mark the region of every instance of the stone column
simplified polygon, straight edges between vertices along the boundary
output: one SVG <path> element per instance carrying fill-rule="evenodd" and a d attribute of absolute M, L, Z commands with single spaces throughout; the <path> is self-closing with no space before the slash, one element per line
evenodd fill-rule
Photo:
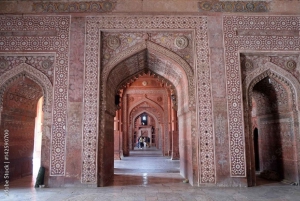
<path fill-rule="evenodd" d="M 124 115 L 123 123 L 124 129 L 122 134 L 122 138 L 123 152 L 124 156 L 129 156 L 129 136 L 128 138 L 129 133 L 128 132 L 130 124 L 129 126 L 128 122 L 129 124 L 129 118 L 128 120 L 129 114 L 128 107 L 129 103 L 128 102 L 128 93 L 127 95 L 123 97 L 123 102 L 124 100 L 123 107 L 124 105 L 123 111 Z"/>
<path fill-rule="evenodd" d="M 114 158 L 115 160 L 119 160 L 121 159 L 120 152 L 120 146 L 121 148 L 120 141 L 120 129 L 119 125 L 120 119 L 119 120 L 120 114 L 120 110 L 117 110 L 116 112 L 116 116 L 114 118 Z"/>
<path fill-rule="evenodd" d="M 173 115 L 172 112 L 172 104 L 171 95 L 169 91 L 168 94 L 168 134 L 167 132 L 168 136 L 168 141 L 170 142 L 166 142 L 166 149 L 167 147 L 166 152 L 167 150 L 169 157 L 172 153 L 172 118 L 173 120 L 172 115 Z"/>
<path fill-rule="evenodd" d="M 179 137 L 178 128 L 177 113 L 175 109 L 173 102 L 172 105 L 172 109 L 171 107 L 172 115 L 171 114 L 172 122 L 172 144 L 171 159 L 174 160 L 178 160 L 180 158 L 179 153 Z"/>

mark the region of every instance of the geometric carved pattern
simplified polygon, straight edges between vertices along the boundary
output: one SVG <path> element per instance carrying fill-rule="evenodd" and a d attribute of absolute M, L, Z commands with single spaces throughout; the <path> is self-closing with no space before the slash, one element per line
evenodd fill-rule
<path fill-rule="evenodd" d="M 192 147 L 193 169 L 196 171 L 201 170 L 200 177 L 200 183 L 215 183 L 214 139 L 212 129 L 212 109 L 211 102 L 206 100 L 211 97 L 210 86 L 210 71 L 208 63 L 208 47 L 207 28 L 206 24 L 207 20 L 205 17 L 185 16 L 180 17 L 148 16 L 128 16 L 124 17 L 114 16 L 105 16 L 101 17 L 87 17 L 86 26 L 87 33 L 86 36 L 85 74 L 84 93 L 84 119 L 83 156 L 82 183 L 97 183 L 97 174 L 96 150 L 94 149 L 97 145 L 98 131 L 98 124 L 97 120 L 99 113 L 98 90 L 95 86 L 100 84 L 98 79 L 99 73 L 104 69 L 99 63 L 100 42 L 99 39 L 101 29 L 120 29 L 124 30 L 129 29 L 136 29 L 141 30 L 154 29 L 158 30 L 163 29 L 184 29 L 189 30 L 193 29 L 195 32 L 196 57 L 197 62 L 193 70 L 197 75 L 190 71 L 191 75 L 186 71 L 189 84 L 189 107 L 193 115 L 196 115 L 196 105 L 198 106 L 197 110 L 202 111 L 198 113 L 199 123 L 193 120 L 191 125 L 192 135 Z M 137 50 L 142 50 L 148 48 L 152 49 L 152 43 L 140 43 L 139 47 L 133 46 L 132 52 L 137 53 Z M 102 73 L 101 77 L 108 77 L 108 72 L 119 63 L 109 62 Z M 194 88 L 197 83 L 199 97 L 195 97 L 195 92 L 190 88 Z M 165 54 L 164 47 L 157 52 L 155 48 L 155 54 L 161 55 Z M 182 67 L 188 66 L 179 59 L 174 59 Z M 198 143 L 199 137 L 201 144 L 200 146 L 199 161 L 197 157 Z M 199 133 L 195 133 L 197 125 L 199 128 Z M 192 81 L 197 77 L 197 82 Z M 198 176 L 198 171 L 193 173 Z M 115 61 L 123 61 L 116 58 Z M 169 58 L 177 58 L 173 56 Z"/>
<path fill-rule="evenodd" d="M 197 92 L 198 96 L 196 98 L 198 102 L 198 112 L 197 116 L 198 118 L 199 142 L 199 165 L 201 170 L 200 173 L 200 183 L 216 183 L 215 172 L 216 167 L 215 160 L 215 148 L 212 123 L 212 107 L 210 99 L 211 95 L 211 90 L 210 67 L 208 63 L 209 48 L 207 43 L 208 39 L 207 32 L 207 24 L 206 19 L 203 19 L 202 25 L 196 28 L 196 35 L 195 42 L 196 40 L 197 68 Z M 192 147 L 197 147 L 194 141 Z M 192 131 L 192 136 L 194 135 L 194 131 Z M 191 104 L 190 107 L 194 107 Z"/>
<path fill-rule="evenodd" d="M 251 50 L 260 51 L 299 51 L 300 47 L 300 43 L 299 36 L 290 36 L 288 37 L 284 36 L 285 31 L 300 31 L 299 21 L 299 17 L 289 16 L 250 16 L 246 17 L 236 16 L 227 16 L 223 17 L 225 49 L 226 61 L 225 63 L 226 67 L 227 87 L 228 99 L 227 99 L 229 114 L 228 112 L 230 140 L 230 156 L 231 176 L 240 177 L 246 177 L 245 144 L 243 116 L 241 83 L 239 57 L 239 51 L 247 51 Z M 237 35 L 237 30 L 243 30 L 246 25 L 248 30 L 255 30 L 263 32 L 265 30 L 271 30 L 271 31 L 266 34 L 251 35 L 251 32 L 248 32 L 248 35 Z M 272 34 L 272 29 L 278 31 L 277 35 Z"/>
<path fill-rule="evenodd" d="M 111 2 L 107 0 L 102 0 L 100 1 L 84 2 L 86 1 L 79 2 L 43 2 L 33 3 L 32 10 L 36 12 L 46 12 L 51 13 L 64 12 L 68 13 L 71 12 L 100 12 L 98 13 L 108 12 L 112 11 L 116 5 L 116 2 Z"/>
<path fill-rule="evenodd" d="M 198 3 L 199 9 L 200 9 L 204 11 L 221 12 L 267 12 L 270 10 L 269 6 L 270 8 L 269 2 L 259 1 L 256 2 L 252 1 L 224 1 L 215 0 L 211 1 L 202 1 Z"/>
<path fill-rule="evenodd" d="M 28 54 L 24 54 L 24 53 L 19 55 L 19 57 L 17 53 L 11 53 L 9 56 L 6 52 L 3 56 L 0 56 L 0 75 L 9 70 L 23 63 L 25 63 L 31 66 L 44 73 L 53 84 L 54 70 L 54 63 L 55 57 L 53 53 L 52 54 L 47 53 L 47 54 L 43 53 L 39 54 L 40 53 Z M 1 62 L 4 66 L 6 63 L 5 68 L 1 68 Z"/>
<path fill-rule="evenodd" d="M 178 49 L 174 43 L 175 39 L 179 37 L 179 38 L 183 37 L 187 39 L 187 42 L 192 39 L 192 31 L 180 31 L 180 32 L 172 30 L 173 31 L 163 31 L 165 32 L 158 31 L 156 32 L 152 31 L 148 33 L 138 32 L 128 32 L 130 33 L 122 32 L 107 32 L 103 31 L 101 33 L 103 52 L 101 60 L 102 65 L 106 66 L 107 62 L 125 50 L 142 42 L 146 40 L 159 45 L 175 53 L 185 60 L 192 66 L 194 65 L 193 56 L 193 45 L 188 43 L 186 48 L 182 49 Z M 108 44 L 111 36 L 119 38 L 120 42 L 120 46 L 115 50 L 108 48 Z"/>
<path fill-rule="evenodd" d="M 43 51 L 48 52 L 50 51 L 56 54 L 54 67 L 55 77 L 53 100 L 52 132 L 50 150 L 50 175 L 60 176 L 65 174 L 65 143 L 67 100 L 68 61 L 69 47 L 69 30 L 70 16 L 0 16 L 0 31 L 9 33 L 13 31 L 14 35 L 10 36 L 4 34 L 0 36 L 0 52 L 23 52 L 27 54 L 34 51 L 39 52 Z M 34 35 L 26 36 L 27 32 L 34 33 L 39 32 L 45 35 Z M 42 68 L 46 69 L 50 67 L 50 63 L 42 65 Z M 47 35 L 48 32 L 54 31 L 52 36 Z"/>

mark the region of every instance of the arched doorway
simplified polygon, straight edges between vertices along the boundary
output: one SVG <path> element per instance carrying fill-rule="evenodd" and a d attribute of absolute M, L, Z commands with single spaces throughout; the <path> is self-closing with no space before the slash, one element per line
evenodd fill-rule
<path fill-rule="evenodd" d="M 5 129 L 9 134 L 9 178 L 12 180 L 30 175 L 36 176 L 38 169 L 41 165 L 40 160 L 41 140 L 41 120 L 42 122 L 41 102 L 37 104 L 43 95 L 42 88 L 37 83 L 25 76 L 21 76 L 16 79 L 7 86 L 3 96 L 3 108 L 1 112 L 1 132 L 3 133 Z M 36 161 L 39 161 L 38 165 Z"/>
<path fill-rule="evenodd" d="M 159 141 L 159 134 L 157 131 L 159 130 L 159 126 L 156 120 L 158 118 L 153 117 L 150 113 L 149 115 L 146 111 L 144 112 L 143 112 L 135 118 L 134 119 L 132 126 L 132 132 L 129 133 L 133 135 L 130 138 L 132 142 L 132 146 L 129 148 L 133 151 L 134 147 L 139 147 L 138 144 L 141 137 L 145 137 L 147 138 L 147 142 L 149 147 L 157 147 L 158 149 Z"/>
<path fill-rule="evenodd" d="M 49 147 L 50 139 L 46 137 L 50 135 L 50 130 L 45 127 L 51 125 L 51 119 L 49 118 L 51 115 L 52 97 L 52 85 L 50 81 L 45 75 L 28 64 L 23 63 L 4 73 L 0 77 L 0 85 L 1 131 L 8 131 L 9 135 L 9 147 L 10 179 L 18 178 L 29 175 L 36 174 L 33 169 L 34 158 L 38 160 L 36 170 L 41 166 L 46 166 L 50 158 L 45 147 Z M 47 172 L 45 175 L 46 180 L 49 175 Z M 47 136 L 41 134 L 46 132 L 47 130 Z"/>
<path fill-rule="evenodd" d="M 298 183 L 298 174 L 296 144 L 298 137 L 298 113 L 297 109 L 296 93 L 294 85 L 299 85 L 296 80 L 291 79 L 293 83 L 286 77 L 279 76 L 283 73 L 288 76 L 288 73 L 271 63 L 266 63 L 265 67 L 256 70 L 257 74 L 253 73 L 248 76 L 243 83 L 244 89 L 244 111 L 248 111 L 245 115 L 245 125 L 247 152 L 246 152 L 248 172 L 248 185 L 253 186 L 261 184 L 256 179 L 256 175 L 255 171 L 259 168 L 259 177 L 268 180 L 263 182 L 285 181 L 291 183 Z"/>
<path fill-rule="evenodd" d="M 152 72 L 159 78 L 163 78 L 166 83 L 166 86 L 170 86 L 173 90 L 169 97 L 176 106 L 177 107 L 178 122 L 179 128 L 179 132 L 178 142 L 181 137 L 183 144 L 185 140 L 189 140 L 192 138 L 185 136 L 191 134 L 190 125 L 190 114 L 188 100 L 190 92 L 194 94 L 192 87 L 193 78 L 189 79 L 186 76 L 191 74 L 191 70 L 188 64 L 187 64 L 173 53 L 169 53 L 169 57 L 156 51 L 155 48 L 161 49 L 163 48 L 147 41 L 146 46 L 149 44 L 149 48 L 143 47 L 134 54 L 129 51 L 127 57 L 121 58 L 119 62 L 108 63 L 104 68 L 101 80 L 102 92 L 100 103 L 101 106 L 100 111 L 100 144 L 98 160 L 100 164 L 98 168 L 99 175 L 98 186 L 104 186 L 105 184 L 113 174 L 113 150 L 108 150 L 108 147 L 113 146 L 113 138 L 108 136 L 108 135 L 112 136 L 113 124 L 116 108 L 115 101 L 115 96 L 117 92 L 122 86 L 134 81 L 139 73 L 145 73 Z M 187 164 L 192 160 L 187 157 L 189 157 L 187 147 L 183 147 L 182 152 L 184 157 L 180 160 L 182 164 L 181 169 L 181 173 L 184 177 L 188 177 L 188 173 Z M 123 135 L 122 139 L 127 147 L 123 147 L 123 154 L 126 155 L 129 140 L 126 139 L 128 130 L 123 130 Z M 164 142 L 170 144 L 170 133 L 164 136 Z M 122 102 L 126 102 L 128 97 L 124 96 L 122 98 Z M 126 105 L 122 108 L 126 111 L 128 110 L 128 106 Z M 182 67 L 176 61 L 181 60 Z M 168 52 L 168 50 L 164 48 L 164 52 Z M 168 102 L 167 98 L 164 102 Z M 122 115 L 126 114 L 124 111 Z M 120 55 L 126 55 L 125 53 Z"/>
<path fill-rule="evenodd" d="M 170 156 L 174 160 L 179 159 L 177 113 L 177 107 L 175 91 L 171 89 L 174 88 L 167 84 L 167 81 L 152 72 L 144 73 L 146 72 L 140 72 L 136 77 L 135 81 L 127 85 L 117 92 L 121 98 L 117 103 L 122 102 L 117 107 L 119 108 L 116 113 L 115 121 L 122 125 L 122 132 L 118 133 L 123 136 L 115 136 L 116 139 L 123 139 L 120 153 L 124 153 L 124 156 L 128 156 L 130 150 L 133 150 L 137 143 L 136 140 L 141 134 L 141 130 L 146 131 L 151 139 L 151 144 L 161 150 L 163 155 Z M 118 140 L 115 140 L 115 151 L 118 146 Z M 173 96 L 169 95 L 173 93 Z M 121 112 L 123 115 L 119 115 Z M 114 157 L 118 159 L 120 157 Z"/>

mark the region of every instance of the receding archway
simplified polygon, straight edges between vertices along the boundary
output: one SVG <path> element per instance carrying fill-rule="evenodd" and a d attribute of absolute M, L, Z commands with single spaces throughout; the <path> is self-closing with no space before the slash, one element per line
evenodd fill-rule
<path fill-rule="evenodd" d="M 132 142 L 133 146 L 131 148 L 132 151 L 136 145 L 134 144 L 140 142 L 138 141 L 139 137 L 143 136 L 143 132 L 142 131 L 146 130 L 147 134 L 145 135 L 149 137 L 149 145 L 150 147 L 155 146 L 153 147 L 159 148 L 159 146 L 162 140 L 161 136 L 162 136 L 159 132 L 162 130 L 156 116 L 150 112 L 146 110 L 139 110 L 140 113 L 134 116 L 131 124 L 133 129 L 132 130 Z M 147 123 L 143 124 L 143 118 L 146 116 Z"/>
<path fill-rule="evenodd" d="M 116 106 L 115 105 L 115 95 L 118 90 L 118 86 L 128 80 L 135 79 L 136 74 L 143 70 L 146 74 L 150 70 L 159 76 L 164 78 L 173 86 L 176 92 L 173 97 L 172 100 L 178 107 L 177 113 L 180 118 L 178 118 L 179 132 L 179 139 L 181 135 L 182 141 L 190 140 L 192 138 L 185 135 L 191 135 L 189 104 L 189 93 L 195 94 L 194 93 L 193 73 L 189 65 L 174 53 L 153 43 L 147 42 L 145 47 L 139 50 L 134 54 L 131 52 L 128 53 L 128 57 L 122 57 L 115 65 L 109 64 L 104 67 L 103 73 L 101 79 L 101 88 L 102 96 L 100 102 L 100 135 L 99 140 L 100 143 L 98 159 L 99 164 L 98 167 L 98 186 L 104 186 L 113 174 L 113 150 L 108 150 L 108 147 L 113 146 L 113 138 L 108 136 L 113 131 L 113 119 L 115 115 Z M 185 145 L 182 150 L 184 156 L 181 161 L 182 164 L 181 173 L 186 178 L 190 177 L 192 172 L 189 172 L 189 165 L 191 164 L 191 160 L 185 152 L 190 152 Z M 128 109 L 126 105 L 123 109 L 127 111 Z M 127 98 L 122 96 L 123 100 Z M 162 53 L 161 49 L 165 50 Z M 171 97 L 172 93 L 168 96 Z"/>

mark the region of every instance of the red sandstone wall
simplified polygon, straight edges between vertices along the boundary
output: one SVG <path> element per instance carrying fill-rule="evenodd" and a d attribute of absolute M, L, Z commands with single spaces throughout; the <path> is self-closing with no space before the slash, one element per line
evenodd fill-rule
<path fill-rule="evenodd" d="M 207 35 L 208 37 L 209 51 L 205 52 L 210 58 L 209 71 L 206 70 L 205 63 L 195 67 L 195 82 L 201 86 L 203 81 L 196 76 L 205 73 L 211 83 L 211 96 L 203 97 L 200 91 L 196 100 L 201 100 L 212 103 L 213 110 L 208 110 L 211 108 L 202 108 L 199 106 L 200 102 L 192 103 L 202 111 L 213 114 L 213 119 L 208 119 L 206 125 L 212 125 L 214 130 L 210 137 L 210 148 L 209 152 L 211 157 L 207 167 L 209 175 L 202 183 L 210 183 L 218 185 L 233 186 L 244 185 L 245 176 L 243 170 L 240 176 L 239 171 L 235 172 L 231 167 L 243 167 L 244 161 L 249 159 L 242 159 L 240 163 L 236 162 L 233 156 L 230 159 L 230 142 L 237 141 L 243 145 L 239 149 L 241 157 L 244 153 L 245 138 L 243 138 L 243 133 L 236 139 L 233 135 L 234 129 L 238 129 L 242 130 L 242 124 L 237 124 L 237 127 L 232 127 L 235 123 L 229 118 L 236 115 L 240 115 L 241 107 L 237 107 L 236 110 L 232 108 L 233 101 L 237 101 L 240 105 L 242 92 L 234 93 L 233 90 L 237 90 L 241 85 L 241 81 L 239 73 L 240 64 L 237 60 L 238 51 L 242 50 L 265 51 L 271 51 L 275 49 L 282 52 L 293 50 L 294 51 L 299 43 L 297 38 L 299 31 L 296 26 L 297 37 L 291 36 L 287 37 L 289 41 L 281 36 L 272 36 L 276 39 L 269 40 L 272 44 L 268 46 L 264 46 L 267 41 L 260 38 L 271 38 L 272 33 L 266 33 L 270 36 L 237 36 L 236 30 L 232 32 L 231 27 L 244 26 L 243 29 L 254 29 L 258 28 L 262 30 L 265 28 L 280 28 L 283 32 L 277 32 L 281 35 L 284 31 L 294 32 L 294 26 L 286 25 L 293 21 L 292 17 L 281 16 L 281 3 L 277 2 L 277 6 L 273 6 L 274 12 L 280 12 L 278 16 L 267 18 L 262 14 L 254 14 L 259 16 L 250 25 L 250 18 L 240 19 L 241 25 L 233 25 L 239 17 L 240 14 L 232 14 L 237 16 L 232 19 L 229 13 L 224 18 L 223 13 L 214 12 L 211 16 L 204 12 L 200 13 L 205 17 L 202 19 L 205 25 L 207 20 L 208 31 Z M 49 152 L 51 142 L 46 147 L 49 158 L 48 162 L 53 168 L 56 164 L 60 165 L 66 163 L 66 166 L 57 170 L 64 170 L 60 172 L 59 180 L 53 182 L 53 186 L 57 186 L 61 184 L 73 184 L 75 181 L 79 183 L 80 179 L 91 181 L 86 178 L 92 172 L 87 169 L 81 168 L 84 158 L 83 154 L 90 153 L 89 151 L 82 153 L 88 145 L 82 144 L 82 139 L 89 137 L 88 129 L 83 131 L 82 126 L 84 115 L 89 116 L 83 110 L 84 101 L 83 98 L 83 74 L 94 74 L 99 77 L 96 72 L 84 72 L 84 68 L 94 65 L 95 61 L 90 61 L 89 56 L 101 52 L 95 44 L 88 44 L 85 42 L 89 33 L 85 30 L 94 31 L 98 28 L 92 30 L 85 27 L 86 17 L 73 17 L 77 15 L 86 15 L 82 13 L 79 14 L 73 13 L 71 19 L 71 32 L 67 28 L 65 35 L 60 35 L 68 40 L 61 39 L 56 41 L 58 45 L 49 46 L 44 44 L 41 47 L 43 51 L 48 51 L 55 46 L 60 46 L 59 51 L 54 48 L 58 53 L 57 64 L 59 67 L 55 73 L 64 76 L 58 69 L 67 69 L 62 72 L 68 72 L 70 77 L 58 78 L 54 82 L 56 87 L 55 89 L 56 95 L 59 87 L 65 91 L 63 96 L 56 96 L 55 103 L 60 103 L 62 99 L 68 100 L 68 107 L 61 110 L 57 109 L 54 111 L 59 111 L 69 118 L 62 120 L 67 122 L 66 135 L 65 139 L 59 138 L 63 144 L 61 152 L 67 161 L 60 160 L 50 163 L 50 154 L 54 154 Z M 200 161 L 197 165 L 197 158 L 199 161 L 202 157 L 194 158 L 200 153 L 205 153 L 201 149 L 203 147 L 192 146 L 191 139 L 191 119 L 198 115 L 196 113 L 194 117 L 190 117 L 186 114 L 182 114 L 179 118 L 179 132 L 181 135 L 179 140 L 180 144 L 180 149 L 183 159 L 181 162 L 181 173 L 195 184 L 198 176 L 197 172 L 204 169 Z M 290 132 L 289 125 L 284 119 L 291 117 L 288 115 L 283 118 L 277 118 L 276 121 L 281 122 L 279 126 L 263 117 L 259 121 L 260 131 L 266 134 L 267 140 L 273 137 L 272 132 L 281 133 L 275 136 L 285 141 L 272 142 L 278 144 L 283 144 L 299 134 Z M 24 5 L 24 13 L 33 13 L 30 3 L 24 2 L 19 6 L 9 6 L 0 6 L 2 13 L 17 13 L 20 8 Z M 294 165 L 287 165 L 294 157 L 289 148 L 283 147 L 282 152 L 284 159 L 285 168 L 289 175 L 294 175 L 293 170 L 287 170 Z M 172 11 L 185 12 L 187 11 L 198 12 L 197 4 L 189 4 L 186 10 L 182 9 L 183 2 L 178 1 Z M 112 160 L 105 161 L 103 158 L 98 158 L 97 162 L 92 160 L 92 165 L 99 164 L 105 162 L 104 168 L 108 175 L 112 173 Z M 156 6 L 143 6 L 149 11 L 157 12 L 162 11 L 169 11 L 170 7 L 166 5 L 159 7 L 157 3 Z M 120 3 L 117 8 L 117 12 L 128 11 L 133 7 Z M 294 0 L 291 6 L 284 6 L 284 13 L 291 8 L 295 14 L 299 7 L 292 5 L 297 5 Z M 17 49 L 12 45 L 7 45 L 7 47 L 1 47 L 1 51 L 21 51 L 21 48 Z M 90 85 L 97 91 L 100 84 L 86 79 L 86 86 Z M 202 38 L 194 38 L 191 44 L 195 44 L 195 40 L 206 40 L 203 36 L 206 36 L 206 25 L 202 27 L 204 31 L 203 35 L 199 34 Z M 103 143 L 100 139 L 98 145 L 93 145 L 92 149 L 99 154 L 104 154 L 98 146 Z M 193 134 L 198 141 L 200 137 L 204 135 L 199 130 L 198 126 Z M 197 53 L 192 51 L 192 54 L 180 55 L 189 59 L 191 61 L 196 60 L 192 55 Z M 23 47 L 22 51 L 27 52 L 39 50 L 33 47 Z M 111 145 L 112 141 L 109 136 L 105 136 L 104 145 Z M 86 50 L 85 46 L 93 46 L 95 52 L 90 53 L 84 52 Z M 94 110 L 88 112 L 97 113 L 99 109 L 96 103 L 93 104 Z M 266 155 L 262 158 L 273 158 L 269 154 L 270 152 L 265 150 Z M 23 123 L 22 115 L 18 114 L 16 119 Z M 54 129 L 54 139 L 57 139 L 57 133 L 62 134 Z M 296 78 L 300 71 L 296 70 L 292 72 Z M 190 50 L 196 49 L 203 48 L 200 46 L 194 47 L 190 46 Z M 19 132 L 12 131 L 15 135 L 19 135 L 20 139 L 25 136 L 20 136 Z M 18 155 L 13 147 L 12 157 Z M 69 83 L 67 91 L 62 83 Z M 231 174 L 237 174 L 238 178 L 232 179 Z M 30 155 L 29 152 L 22 152 L 26 157 Z M 108 132 L 114 132 L 107 128 L 104 135 Z M 266 104 L 262 104 L 262 108 L 268 108 Z M 63 55 L 60 51 L 66 53 L 69 57 Z M 84 66 L 84 57 L 88 62 Z M 7 123 L 1 123 L 3 133 L 3 127 Z M 268 124 L 272 126 L 266 128 L 263 126 Z M 268 141 L 264 140 L 263 144 L 268 144 Z M 112 153 L 104 153 L 110 157 Z M 71 35 L 71 41 L 68 37 L 69 32 Z M 59 29 L 65 29 L 62 24 Z M 276 131 L 270 129 L 276 126 Z M 110 151 L 110 148 L 105 148 L 105 151 Z M 243 44 L 244 40 L 250 43 Z M 112 96 L 115 95 L 113 90 L 111 92 Z M 173 41 L 168 45 L 173 46 Z M 114 106 L 112 101 L 109 106 Z M 268 166 L 265 161 L 263 166 Z M 133 12 L 141 12 L 138 9 Z M 292 31 L 286 28 L 290 26 Z M 277 41 L 281 43 L 281 45 L 277 45 Z M 284 48 L 283 44 L 289 44 Z M 99 97 L 91 97 L 95 100 Z M 10 114 L 10 118 L 16 116 Z M 204 124 L 204 122 L 198 122 L 198 124 Z M 163 142 L 169 142 L 166 138 Z M 156 25 L 162 28 L 161 24 Z M 70 48 L 70 55 L 67 53 Z M 194 66 L 192 61 L 190 66 Z M 62 151 L 66 147 L 66 152 Z M 98 173 L 94 170 L 93 174 Z M 15 2 L 16 5 L 21 2 Z M 90 96 L 86 94 L 85 98 Z M 64 107 L 67 104 L 63 102 Z M 97 141 L 93 139 L 92 143 Z M 38 13 L 42 15 L 49 15 L 45 14 Z M 69 15 L 69 13 L 62 13 L 64 14 Z M 109 118 L 107 121 L 112 122 Z M 68 89 L 68 97 L 66 94 Z M 27 118 L 31 120 L 33 117 Z M 94 136 L 98 136 L 97 132 Z M 276 40 L 281 37 L 281 40 Z M 196 72 L 199 67 L 199 72 Z M 286 174 L 285 177 L 290 177 Z M 148 2 L 142 1 L 146 4 Z M 269 146 L 270 149 L 274 147 Z M 200 177 L 200 184 L 202 182 Z M 280 62 L 276 64 L 280 65 Z M 201 58 L 196 59 L 201 60 Z"/>

